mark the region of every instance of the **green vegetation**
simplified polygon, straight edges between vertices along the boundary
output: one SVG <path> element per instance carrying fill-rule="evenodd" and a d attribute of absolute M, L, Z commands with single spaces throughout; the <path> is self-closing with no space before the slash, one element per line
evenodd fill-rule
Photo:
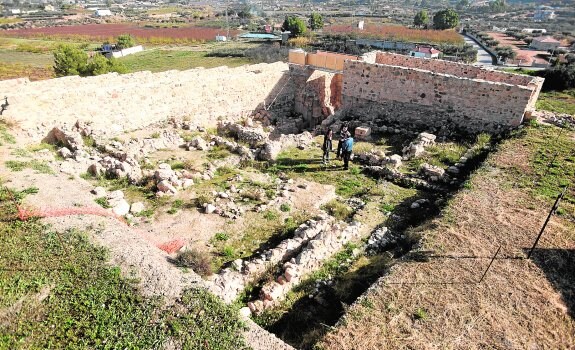
<path fill-rule="evenodd" d="M 104 208 L 111 208 L 111 207 L 108 202 L 106 198 L 104 197 L 99 197 L 94 199 L 94 201 L 99 205 Z"/>
<path fill-rule="evenodd" d="M 540 95 L 536 105 L 537 109 L 545 110 L 557 113 L 564 113 L 572 115 L 575 115 L 575 88 L 567 90 L 561 91 L 542 92 Z"/>
<path fill-rule="evenodd" d="M 322 164 L 320 152 L 312 148 L 304 150 L 300 150 L 296 148 L 291 148 L 281 152 L 278 156 L 277 161 L 266 170 L 273 174 L 280 172 L 284 172 L 291 177 L 300 177 L 323 184 L 330 184 L 335 185 L 337 194 L 346 198 L 361 195 L 369 191 L 369 189 L 375 185 L 375 180 L 360 173 L 349 171 L 345 171 L 341 168 L 330 168 Z M 333 161 L 334 164 L 339 161 Z"/>
<path fill-rule="evenodd" d="M 178 266 L 190 268 L 195 272 L 202 276 L 208 276 L 213 274 L 212 268 L 212 264 L 211 255 L 206 252 L 195 249 L 190 250 L 186 250 L 179 253 L 175 261 Z"/>
<path fill-rule="evenodd" d="M 148 70 L 154 72 L 159 72 L 173 69 L 180 70 L 185 70 L 198 67 L 211 68 L 221 66 L 235 67 L 251 63 L 248 59 L 241 57 L 208 57 L 206 51 L 165 50 L 161 49 L 152 49 L 121 58 L 119 61 L 126 66 L 129 72 Z"/>
<path fill-rule="evenodd" d="M 6 124 L 0 118 L 0 146 L 1 146 L 5 143 L 14 144 L 16 141 L 13 135 L 12 135 L 8 132 L 8 128 Z"/>
<path fill-rule="evenodd" d="M 425 9 L 420 11 L 415 15 L 414 20 L 414 25 L 417 27 L 421 27 L 426 26 L 429 22 L 429 17 L 427 11 Z"/>
<path fill-rule="evenodd" d="M 11 160 L 5 162 L 6 167 L 13 171 L 21 171 L 27 168 L 35 170 L 39 173 L 46 174 L 52 174 L 54 173 L 48 164 L 45 162 L 37 160 L 23 161 L 19 161 Z"/>
<path fill-rule="evenodd" d="M 352 208 L 345 204 L 335 199 L 334 199 L 324 205 L 324 209 L 331 215 L 335 217 L 338 220 L 346 220 L 350 218 L 353 213 Z"/>
<path fill-rule="evenodd" d="M 0 349 L 35 349 L 58 348 L 91 349 L 98 348 L 159 349 L 171 337 L 185 349 L 246 349 L 241 333 L 245 327 L 237 316 L 237 310 L 224 305 L 218 298 L 203 290 L 193 289 L 185 292 L 175 304 L 167 307 L 159 299 L 142 297 L 139 293 L 134 280 L 123 278 L 118 267 L 109 266 L 107 251 L 89 243 L 86 235 L 74 230 L 56 232 L 34 220 L 23 222 L 15 220 L 16 213 L 6 190 L 0 189 L 0 250 L 4 252 L 0 257 L 0 266 L 4 266 L 0 273 L 0 309 L 16 312 L 18 317 L 8 317 L 0 325 Z M 29 190 L 25 192 L 13 192 L 14 197 L 20 200 L 28 193 L 38 192 Z"/>
<path fill-rule="evenodd" d="M 54 71 L 57 77 L 74 75 L 87 76 L 98 75 L 111 72 L 126 73 L 127 71 L 125 67 L 114 58 L 107 59 L 102 55 L 95 55 L 93 58 L 89 59 L 88 54 L 81 49 L 71 45 L 65 44 L 61 44 L 54 52 Z"/>
<path fill-rule="evenodd" d="M 136 43 L 133 37 L 129 34 L 122 34 L 124 35 L 119 35 L 116 40 L 116 45 L 117 43 L 118 48 L 123 49 L 129 48 L 134 46 L 137 44 Z"/>
<path fill-rule="evenodd" d="M 529 144 L 534 150 L 529 164 L 533 171 L 527 172 L 523 169 L 513 169 L 511 179 L 521 187 L 525 188 L 532 192 L 535 196 L 543 198 L 550 202 L 554 200 L 564 187 L 571 184 L 575 181 L 575 155 L 573 151 L 575 147 L 575 140 L 568 131 L 552 126 L 542 126 L 537 125 L 525 129 L 516 136 L 522 137 L 524 143 Z M 575 200 L 572 189 L 566 193 L 561 205 L 566 213 L 575 219 Z"/>
<path fill-rule="evenodd" d="M 459 13 L 450 8 L 443 10 L 439 11 L 434 15 L 433 20 L 434 28 L 441 30 L 455 28 L 459 23 Z"/>
<path fill-rule="evenodd" d="M 280 206 L 280 211 L 285 212 L 289 212 L 291 209 L 290 205 L 286 203 L 282 203 Z"/>
<path fill-rule="evenodd" d="M 321 14 L 317 13 L 311 13 L 309 19 L 309 26 L 311 30 L 315 30 L 322 29 L 324 25 L 323 17 Z"/>
<path fill-rule="evenodd" d="M 290 37 L 297 37 L 301 36 L 305 34 L 307 30 L 305 23 L 303 20 L 295 16 L 286 16 L 282 26 L 283 29 L 291 32 Z"/>

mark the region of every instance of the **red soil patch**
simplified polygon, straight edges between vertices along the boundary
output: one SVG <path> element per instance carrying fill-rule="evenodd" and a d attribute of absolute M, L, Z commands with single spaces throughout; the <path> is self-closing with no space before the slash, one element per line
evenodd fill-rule
<path fill-rule="evenodd" d="M 35 28 L 12 30 L 0 32 L 0 35 L 29 37 L 46 36 L 83 36 L 101 39 L 105 39 L 123 34 L 130 34 L 135 37 L 140 39 L 161 38 L 165 38 L 191 40 L 215 40 L 215 36 L 219 34 L 224 34 L 223 30 L 217 28 L 195 27 L 163 28 L 153 28 L 141 27 L 128 24 L 92 24 L 88 25 L 64 26 L 53 27 Z M 236 35 L 238 31 L 231 31 L 231 35 Z"/>

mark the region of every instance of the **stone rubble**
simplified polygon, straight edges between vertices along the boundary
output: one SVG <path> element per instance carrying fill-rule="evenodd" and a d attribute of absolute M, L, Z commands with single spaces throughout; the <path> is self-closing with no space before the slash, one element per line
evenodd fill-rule
<path fill-rule="evenodd" d="M 260 277 L 270 268 L 291 258 L 300 250 L 302 246 L 317 236 L 333 223 L 333 218 L 329 216 L 325 215 L 319 217 L 314 220 L 310 220 L 300 226 L 295 230 L 293 238 L 286 239 L 281 242 L 275 247 L 264 252 L 255 258 L 234 261 L 233 268 L 228 268 L 224 269 L 212 279 L 213 292 L 218 295 L 226 302 L 232 302 L 244 289 L 246 285 Z"/>
<path fill-rule="evenodd" d="M 416 158 L 420 156 L 425 152 L 425 148 L 435 144 L 436 137 L 437 136 L 429 133 L 423 132 L 418 135 L 416 139 L 407 146 L 403 148 L 402 152 L 403 152 L 404 159 L 408 160 L 412 158 Z"/>
<path fill-rule="evenodd" d="M 293 287 L 299 283 L 302 278 L 320 268 L 324 260 L 341 250 L 345 244 L 353 240 L 360 238 L 360 222 L 354 222 L 346 226 L 342 222 L 331 225 L 310 240 L 300 253 L 294 258 L 283 264 L 282 268 L 283 272 L 275 281 L 265 284 L 262 288 L 259 299 L 253 302 L 248 303 L 251 312 L 257 314 L 261 312 L 265 309 L 270 308 L 276 303 L 282 300 L 285 296 Z"/>

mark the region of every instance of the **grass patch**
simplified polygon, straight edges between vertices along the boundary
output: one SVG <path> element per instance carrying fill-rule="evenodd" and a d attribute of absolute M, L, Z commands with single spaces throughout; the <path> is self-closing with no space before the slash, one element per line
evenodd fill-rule
<path fill-rule="evenodd" d="M 206 57 L 206 52 L 198 51 L 172 50 L 153 49 L 124 57 L 119 59 L 128 69 L 131 72 L 148 70 L 154 72 L 158 72 L 175 69 L 178 70 L 185 70 L 199 67 L 210 68 L 222 66 L 235 67 L 250 63 L 249 59 L 234 57 Z"/>
<path fill-rule="evenodd" d="M 573 115 L 575 115 L 575 89 L 570 89 L 563 91 L 559 92 L 555 91 L 541 93 L 536 104 L 536 108 L 556 113 L 563 113 Z"/>
<path fill-rule="evenodd" d="M 342 220 L 344 221 L 350 218 L 353 213 L 352 208 L 345 204 L 335 199 L 334 199 L 324 205 L 324 209 L 331 215 L 335 217 L 338 220 Z"/>
<path fill-rule="evenodd" d="M 15 137 L 8 132 L 8 129 L 6 125 L 0 119 L 0 146 L 1 146 L 5 143 L 12 144 L 16 143 L 16 141 Z"/>
<path fill-rule="evenodd" d="M 206 157 L 211 160 L 225 159 L 226 158 L 232 155 L 232 153 L 226 148 L 222 146 L 214 146 L 208 150 Z"/>
<path fill-rule="evenodd" d="M 185 349 L 246 349 L 241 332 L 246 328 L 237 316 L 237 310 L 225 305 L 214 296 L 203 290 L 193 289 L 185 292 L 175 304 L 167 307 L 157 298 L 145 298 L 139 294 L 134 280 L 123 278 L 119 268 L 110 266 L 106 250 L 90 244 L 86 235 L 77 231 L 56 232 L 34 220 L 23 222 L 12 220 L 0 220 L 0 249 L 3 253 L 0 257 L 0 309 L 4 310 L 20 303 L 17 317 L 10 317 L 0 324 L 0 349 L 19 349 L 23 348 L 44 349 L 50 348 L 61 349 L 69 348 L 82 349 L 106 348 L 151 349 L 163 348 L 169 336 Z M 2 216 L 9 213 L 7 190 L 0 190 L 0 205 Z M 19 192 L 18 198 L 23 198 L 23 192 Z"/>
<path fill-rule="evenodd" d="M 345 171 L 340 167 L 344 164 L 336 160 L 331 163 L 337 167 L 332 167 L 323 165 L 321 159 L 321 150 L 313 148 L 302 150 L 295 148 L 290 148 L 280 153 L 275 163 L 268 167 L 266 171 L 273 174 L 283 172 L 292 177 L 302 177 L 308 180 L 324 184 L 330 184 L 336 186 L 336 193 L 341 196 L 347 198 L 362 195 L 369 191 L 376 183 L 374 179 L 360 173 L 360 168 L 351 166 L 350 171 Z"/>
<path fill-rule="evenodd" d="M 13 171 L 18 172 L 28 168 L 36 171 L 43 174 L 54 174 L 50 166 L 45 162 L 36 160 L 24 161 L 19 161 L 11 160 L 5 162 L 6 167 Z"/>

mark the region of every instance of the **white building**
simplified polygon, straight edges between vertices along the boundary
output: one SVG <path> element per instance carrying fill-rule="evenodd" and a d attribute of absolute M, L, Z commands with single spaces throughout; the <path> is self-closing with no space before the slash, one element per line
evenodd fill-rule
<path fill-rule="evenodd" d="M 108 9 L 97 9 L 94 13 L 95 16 L 100 17 L 111 16 L 113 15 L 111 11 Z"/>

